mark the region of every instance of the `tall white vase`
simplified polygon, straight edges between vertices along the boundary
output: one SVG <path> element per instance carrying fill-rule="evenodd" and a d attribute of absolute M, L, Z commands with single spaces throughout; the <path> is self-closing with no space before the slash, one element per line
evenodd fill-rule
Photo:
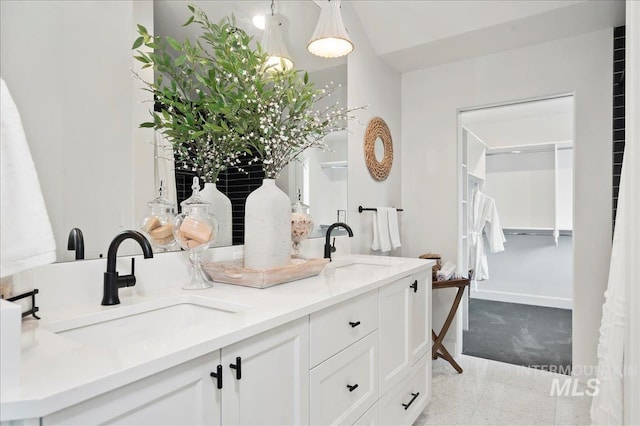
<path fill-rule="evenodd" d="M 209 247 L 223 247 L 232 245 L 232 207 L 230 199 L 223 193 L 218 190 L 215 183 L 205 183 L 204 189 L 199 192 L 201 198 L 211 204 L 209 207 L 208 212 L 216 217 L 219 225 L 218 234 Z"/>
<path fill-rule="evenodd" d="M 248 269 L 268 269 L 289 264 L 291 248 L 291 210 L 289 197 L 275 185 L 275 179 L 264 179 L 262 186 L 251 193 L 246 200 L 245 216 L 244 259 L 244 267 Z"/>

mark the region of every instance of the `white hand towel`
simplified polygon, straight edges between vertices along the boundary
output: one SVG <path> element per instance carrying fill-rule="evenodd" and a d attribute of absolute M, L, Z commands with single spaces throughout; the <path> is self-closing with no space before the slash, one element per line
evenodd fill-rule
<path fill-rule="evenodd" d="M 391 250 L 391 244 L 389 230 L 389 224 L 388 213 L 391 208 L 381 207 L 377 207 L 376 213 L 374 213 L 373 224 L 373 239 L 372 250 L 379 250 L 382 252 L 387 252 Z"/>
<path fill-rule="evenodd" d="M 396 249 L 401 247 L 400 237 L 399 233 L 398 216 L 396 208 L 390 208 L 388 211 L 388 220 L 390 239 L 392 249 Z"/>
<path fill-rule="evenodd" d="M 373 229 L 373 236 L 372 247 L 371 245 L 372 250 L 376 251 L 380 250 L 380 241 L 378 227 L 378 216 L 377 212 L 374 212 L 373 217 L 372 225 Z"/>
<path fill-rule="evenodd" d="M 38 266 L 55 262 L 56 258 L 56 248 L 52 230 L 35 168 L 29 149 L 19 113 L 4 81 L 0 77 L 0 97 L 1 103 L 0 116 L 1 126 L 0 149 L 0 191 L 1 195 L 0 206 L 0 277 L 5 277 Z"/>

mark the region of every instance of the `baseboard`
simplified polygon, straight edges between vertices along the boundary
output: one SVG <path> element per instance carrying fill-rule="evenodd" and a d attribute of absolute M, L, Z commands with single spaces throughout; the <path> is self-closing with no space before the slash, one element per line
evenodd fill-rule
<path fill-rule="evenodd" d="M 504 302 L 525 304 L 529 305 L 568 309 L 572 309 L 572 299 L 544 296 L 526 294 L 491 290 L 484 290 L 480 289 L 476 290 L 471 287 L 470 296 L 472 298 Z"/>

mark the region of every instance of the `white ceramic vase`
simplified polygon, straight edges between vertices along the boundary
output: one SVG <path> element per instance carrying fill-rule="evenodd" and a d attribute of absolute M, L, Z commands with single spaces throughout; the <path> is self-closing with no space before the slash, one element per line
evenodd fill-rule
<path fill-rule="evenodd" d="M 290 200 L 288 196 L 276 186 L 274 179 L 264 179 L 262 186 L 251 193 L 246 200 L 245 215 L 244 260 L 244 267 L 248 269 L 268 269 L 289 264 L 291 247 L 291 223 Z"/>
<path fill-rule="evenodd" d="M 219 226 L 218 234 L 209 247 L 223 247 L 232 245 L 232 207 L 230 199 L 223 193 L 218 190 L 215 183 L 205 183 L 204 189 L 199 192 L 201 198 L 209 203 L 208 213 L 214 215 L 218 222 Z"/>

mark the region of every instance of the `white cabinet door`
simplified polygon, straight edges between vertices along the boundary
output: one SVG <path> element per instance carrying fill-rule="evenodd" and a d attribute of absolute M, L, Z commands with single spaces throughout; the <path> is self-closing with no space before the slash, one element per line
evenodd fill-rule
<path fill-rule="evenodd" d="M 221 349 L 224 374 L 222 421 L 223 425 L 305 425 L 309 423 L 309 347 L 308 316 Z"/>
<path fill-rule="evenodd" d="M 42 425 L 93 425 L 97 424 L 140 425 L 220 425 L 220 406 L 221 396 L 215 379 L 210 376 L 210 372 L 215 372 L 220 359 L 220 352 L 216 351 L 212 354 L 201 357 L 117 389 L 42 418 Z"/>
<path fill-rule="evenodd" d="M 410 341 L 411 353 L 411 365 L 415 364 L 431 347 L 431 314 L 431 273 L 414 274 L 411 285 L 415 287 L 410 288 L 410 315 L 411 321 L 410 325 L 411 329 Z"/>
<path fill-rule="evenodd" d="M 410 286 L 412 282 L 412 277 L 406 277 L 379 289 L 379 382 L 380 396 L 384 395 L 388 390 L 401 381 L 408 373 L 411 366 L 411 350 L 410 346 L 411 332 L 411 322 L 410 315 L 413 290 Z"/>

